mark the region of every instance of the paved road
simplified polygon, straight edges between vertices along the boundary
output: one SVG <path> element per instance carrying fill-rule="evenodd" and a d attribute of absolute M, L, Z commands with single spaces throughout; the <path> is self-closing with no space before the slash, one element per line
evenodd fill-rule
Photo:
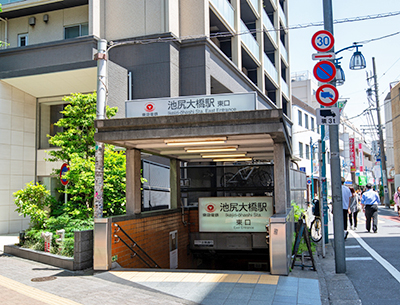
<path fill-rule="evenodd" d="M 350 231 L 349 237 L 345 243 L 346 249 L 346 274 L 353 284 L 361 300 L 363 305 L 396 305 L 400 304 L 400 219 L 393 210 L 389 210 L 380 206 L 378 220 L 378 234 L 368 233 L 365 228 L 365 218 L 363 213 L 359 213 L 359 218 L 360 222 L 357 231 Z"/>

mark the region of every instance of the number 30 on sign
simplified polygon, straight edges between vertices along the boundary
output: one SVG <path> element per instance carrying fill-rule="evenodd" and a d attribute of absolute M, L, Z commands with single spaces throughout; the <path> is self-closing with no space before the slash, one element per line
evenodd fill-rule
<path fill-rule="evenodd" d="M 332 49 L 332 48 L 334 44 L 334 39 L 333 35 L 329 32 L 325 30 L 320 30 L 315 33 L 312 37 L 312 45 L 316 51 L 321 52 L 326 52 Z"/>

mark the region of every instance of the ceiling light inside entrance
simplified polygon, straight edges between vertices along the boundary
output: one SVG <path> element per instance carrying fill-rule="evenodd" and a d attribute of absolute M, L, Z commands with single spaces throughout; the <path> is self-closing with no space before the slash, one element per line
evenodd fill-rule
<path fill-rule="evenodd" d="M 205 155 L 207 154 L 202 155 L 202 158 L 228 158 L 241 157 L 245 157 L 246 155 L 246 153 L 238 153 L 236 154 L 211 154 Z"/>
<path fill-rule="evenodd" d="M 227 138 L 225 137 L 220 137 L 216 138 L 196 138 L 184 139 L 166 140 L 164 141 L 166 145 L 171 146 L 179 146 L 200 145 L 207 145 L 222 144 L 226 143 Z"/>
<path fill-rule="evenodd" d="M 252 161 L 252 158 L 248 157 L 241 157 L 243 158 L 237 157 L 239 158 L 219 158 L 213 159 L 213 162 L 229 162 L 246 161 Z"/>
<path fill-rule="evenodd" d="M 238 148 L 238 146 L 230 146 L 228 147 L 210 147 L 192 148 L 184 148 L 187 153 L 197 153 L 214 152 L 223 152 L 236 151 Z"/>

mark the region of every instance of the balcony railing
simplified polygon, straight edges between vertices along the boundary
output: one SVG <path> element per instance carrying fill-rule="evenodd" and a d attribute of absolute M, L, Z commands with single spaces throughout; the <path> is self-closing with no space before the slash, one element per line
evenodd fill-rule
<path fill-rule="evenodd" d="M 283 22 L 285 27 L 289 26 L 287 25 L 287 21 L 286 16 L 280 4 L 278 5 L 279 11 L 279 15 L 281 18 Z"/>
<path fill-rule="evenodd" d="M 275 82 L 277 85 L 278 83 L 278 73 L 275 67 L 270 60 L 266 54 L 264 52 L 264 68 L 271 77 Z"/>
<path fill-rule="evenodd" d="M 275 43 L 276 45 L 277 41 L 277 31 L 275 31 L 275 29 L 268 16 L 265 11 L 266 10 L 262 10 L 263 12 L 263 22 L 264 26 L 267 30 Z"/>
<path fill-rule="evenodd" d="M 17 2 L 27 1 L 25 0 L 0 0 L 0 4 L 7 4 Z"/>
<path fill-rule="evenodd" d="M 244 43 L 246 46 L 257 60 L 259 60 L 259 46 L 258 42 L 254 39 L 253 35 L 252 35 L 247 27 L 241 19 L 241 23 L 240 32 L 242 33 L 241 38 Z"/>
<path fill-rule="evenodd" d="M 288 53 L 285 47 L 282 42 L 281 40 L 280 43 L 280 52 L 285 60 L 287 64 L 288 62 L 289 64 L 288 59 Z"/>
<path fill-rule="evenodd" d="M 259 0 L 250 0 L 251 3 L 256 12 L 258 12 L 259 6 Z"/>
<path fill-rule="evenodd" d="M 289 89 L 288 85 L 282 77 L 281 78 L 281 88 L 282 92 L 286 95 L 287 98 L 290 98 L 289 93 Z"/>
<path fill-rule="evenodd" d="M 226 0 L 210 0 L 214 7 L 218 10 L 221 15 L 226 21 L 232 29 L 235 29 L 234 24 L 234 9 L 230 3 Z"/>

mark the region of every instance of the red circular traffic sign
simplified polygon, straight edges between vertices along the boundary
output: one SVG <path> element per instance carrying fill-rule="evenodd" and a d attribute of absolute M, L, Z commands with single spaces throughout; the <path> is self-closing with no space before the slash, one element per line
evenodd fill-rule
<path fill-rule="evenodd" d="M 319 61 L 315 66 L 313 70 L 313 73 L 316 79 L 321 82 L 329 82 L 333 80 L 335 78 L 336 74 L 336 68 L 334 64 L 328 61 Z"/>
<path fill-rule="evenodd" d="M 312 45 L 316 51 L 321 52 L 326 52 L 332 49 L 332 48 L 334 44 L 334 38 L 332 34 L 328 31 L 324 30 L 320 30 L 315 33 L 312 37 Z"/>
<path fill-rule="evenodd" d="M 339 96 L 338 90 L 333 85 L 329 84 L 324 84 L 317 89 L 316 94 L 316 98 L 318 102 L 319 103 L 323 106 L 330 106 L 334 105 L 337 101 Z"/>
<path fill-rule="evenodd" d="M 69 180 L 64 178 L 63 179 L 64 174 L 65 174 L 69 171 L 69 167 L 67 163 L 65 163 L 61 166 L 60 173 L 60 180 L 63 186 L 67 185 L 69 182 Z"/>

